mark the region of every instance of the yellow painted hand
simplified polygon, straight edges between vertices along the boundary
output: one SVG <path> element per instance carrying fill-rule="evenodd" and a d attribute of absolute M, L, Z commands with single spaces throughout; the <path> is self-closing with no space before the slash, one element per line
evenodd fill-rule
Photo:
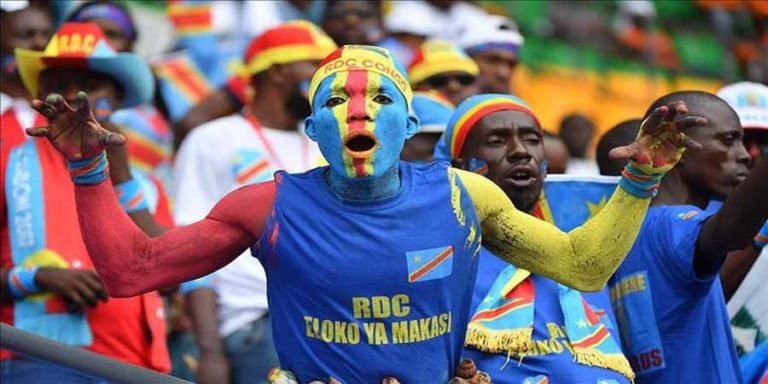
<path fill-rule="evenodd" d="M 692 127 L 704 125 L 708 123 L 705 118 L 697 116 L 687 116 L 688 111 L 684 102 L 674 102 L 655 109 L 642 123 L 635 142 L 629 145 L 615 148 L 610 151 L 609 157 L 613 159 L 630 159 L 633 167 L 649 175 L 655 175 L 664 174 L 674 167 L 681 157 L 686 148 L 700 149 L 699 144 L 684 134 L 685 129 Z"/>

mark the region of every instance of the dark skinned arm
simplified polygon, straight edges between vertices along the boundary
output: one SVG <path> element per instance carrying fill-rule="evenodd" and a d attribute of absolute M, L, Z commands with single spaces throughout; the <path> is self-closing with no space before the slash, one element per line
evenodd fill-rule
<path fill-rule="evenodd" d="M 132 179 L 129 167 L 127 150 L 125 146 L 114 146 L 106 148 L 109 165 L 110 179 L 114 186 Z M 158 224 L 148 209 L 142 209 L 128 214 L 134 223 L 145 233 L 152 238 L 161 235 L 168 229 Z M 101 125 L 113 132 L 120 132 L 113 124 L 101 121 Z"/>
<path fill-rule="evenodd" d="M 737 290 L 757 259 L 760 253 L 756 248 L 751 245 L 742 250 L 730 252 L 723 265 L 720 271 L 720 277 L 723 291 L 726 302 L 730 300 Z"/>
<path fill-rule="evenodd" d="M 768 160 L 762 159 L 750 173 L 746 180 L 739 185 L 728 197 L 719 211 L 704 223 L 698 238 L 694 258 L 694 268 L 698 276 L 704 276 L 714 274 L 729 252 L 746 248 L 768 218 Z M 746 258 L 737 258 L 742 264 L 739 269 L 748 269 Z"/>
<path fill-rule="evenodd" d="M 197 371 L 195 373 L 197 383 L 201 384 L 229 382 L 229 364 L 223 343 L 218 330 L 219 323 L 217 313 L 217 296 L 213 289 L 207 288 L 199 288 L 187 293 L 185 297 L 186 310 L 192 321 L 200 354 Z"/>

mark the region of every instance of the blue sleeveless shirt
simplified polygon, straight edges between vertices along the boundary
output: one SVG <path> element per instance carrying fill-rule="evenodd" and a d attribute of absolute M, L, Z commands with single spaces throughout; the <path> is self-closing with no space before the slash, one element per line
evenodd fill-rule
<path fill-rule="evenodd" d="M 273 212 L 258 243 L 251 249 L 266 269 L 274 340 L 282 369 L 293 371 L 301 382 L 333 377 L 345 383 L 373 383 L 391 375 L 406 383 L 448 382 L 459 362 L 464 341 L 480 245 L 481 229 L 471 200 L 458 178 L 449 175 L 446 162 L 420 165 L 400 162 L 401 187 L 398 195 L 374 202 L 346 202 L 335 195 L 324 180 L 325 166 L 302 174 L 277 173 L 277 193 Z"/>

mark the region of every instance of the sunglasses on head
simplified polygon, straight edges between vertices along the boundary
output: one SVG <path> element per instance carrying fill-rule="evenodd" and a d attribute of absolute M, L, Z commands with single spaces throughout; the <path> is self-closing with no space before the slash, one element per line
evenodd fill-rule
<path fill-rule="evenodd" d="M 436 75 L 428 78 L 424 81 L 433 87 L 438 88 L 443 87 L 453 80 L 457 81 L 461 86 L 467 86 L 471 84 L 475 81 L 475 77 L 471 75 L 467 74 L 459 74 L 455 75 Z"/>

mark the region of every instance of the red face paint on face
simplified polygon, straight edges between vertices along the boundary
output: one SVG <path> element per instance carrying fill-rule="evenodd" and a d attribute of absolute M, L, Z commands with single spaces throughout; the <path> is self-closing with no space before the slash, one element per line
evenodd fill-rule
<path fill-rule="evenodd" d="M 365 160 L 372 157 L 377 143 L 374 135 L 370 132 L 366 132 L 366 122 L 371 120 L 371 118 L 366 110 L 366 99 L 368 88 L 368 76 L 379 76 L 362 71 L 354 71 L 349 73 L 347 81 L 344 87 L 346 92 L 350 97 L 348 105 L 347 119 L 348 129 L 347 136 L 342 138 L 345 145 L 345 151 L 352 159 L 354 171 L 356 177 L 366 177 Z"/>
<path fill-rule="evenodd" d="M 337 73 L 319 85 L 315 99 L 314 112 L 310 119 L 310 124 L 314 126 L 315 136 L 321 150 L 331 166 L 336 172 L 350 178 L 366 178 L 384 174 L 397 165 L 405 140 L 412 133 L 407 102 L 394 83 L 382 75 L 372 71 L 352 70 Z"/>

